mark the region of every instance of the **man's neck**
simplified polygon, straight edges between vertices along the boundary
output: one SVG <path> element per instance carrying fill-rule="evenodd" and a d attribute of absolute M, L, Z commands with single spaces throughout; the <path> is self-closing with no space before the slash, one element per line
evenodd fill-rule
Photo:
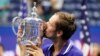
<path fill-rule="evenodd" d="M 60 39 L 60 40 L 55 41 L 54 43 L 54 47 L 53 56 L 55 56 L 55 54 L 58 54 L 66 43 L 66 41 Z"/>

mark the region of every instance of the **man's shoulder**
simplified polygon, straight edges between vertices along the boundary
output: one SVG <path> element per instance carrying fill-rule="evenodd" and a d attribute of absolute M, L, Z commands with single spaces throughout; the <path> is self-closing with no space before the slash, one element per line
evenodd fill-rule
<path fill-rule="evenodd" d="M 72 45 L 72 46 L 69 52 L 67 53 L 71 53 L 72 56 L 83 56 L 83 55 L 82 51 L 77 48 L 76 46 Z"/>

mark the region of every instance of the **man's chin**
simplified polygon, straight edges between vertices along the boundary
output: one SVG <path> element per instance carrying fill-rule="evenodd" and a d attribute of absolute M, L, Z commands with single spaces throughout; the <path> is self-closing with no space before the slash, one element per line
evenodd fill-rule
<path fill-rule="evenodd" d="M 49 37 L 45 35 L 44 38 L 51 38 Z"/>
<path fill-rule="evenodd" d="M 53 38 L 47 35 L 45 35 L 44 38 L 53 39 Z"/>

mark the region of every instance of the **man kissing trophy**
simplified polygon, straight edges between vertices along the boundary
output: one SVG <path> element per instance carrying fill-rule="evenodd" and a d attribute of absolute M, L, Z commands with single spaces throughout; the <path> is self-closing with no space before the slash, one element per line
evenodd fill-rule
<path fill-rule="evenodd" d="M 32 12 L 30 16 L 23 18 L 22 18 L 19 16 L 18 16 L 14 18 L 13 17 L 12 24 L 12 29 L 15 35 L 17 35 L 15 27 L 18 26 L 17 28 L 20 27 L 22 27 L 20 28 L 24 31 L 23 32 L 20 38 L 18 36 L 17 41 L 18 42 L 19 42 L 23 45 L 25 45 L 23 46 L 29 45 L 28 42 L 29 41 L 30 41 L 34 44 L 36 45 L 37 43 L 37 38 L 40 34 L 40 29 L 42 21 L 43 23 L 42 19 L 38 18 L 37 9 L 36 8 L 36 4 L 34 1 L 34 7 L 32 8 Z M 29 56 L 28 52 L 27 54 L 27 49 L 26 51 L 26 56 Z"/>

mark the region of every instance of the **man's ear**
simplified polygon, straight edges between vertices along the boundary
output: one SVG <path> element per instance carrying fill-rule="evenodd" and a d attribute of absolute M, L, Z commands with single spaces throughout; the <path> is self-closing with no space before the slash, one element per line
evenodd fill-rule
<path fill-rule="evenodd" d="M 57 33 L 57 37 L 61 37 L 63 35 L 63 31 L 59 30 Z"/>

